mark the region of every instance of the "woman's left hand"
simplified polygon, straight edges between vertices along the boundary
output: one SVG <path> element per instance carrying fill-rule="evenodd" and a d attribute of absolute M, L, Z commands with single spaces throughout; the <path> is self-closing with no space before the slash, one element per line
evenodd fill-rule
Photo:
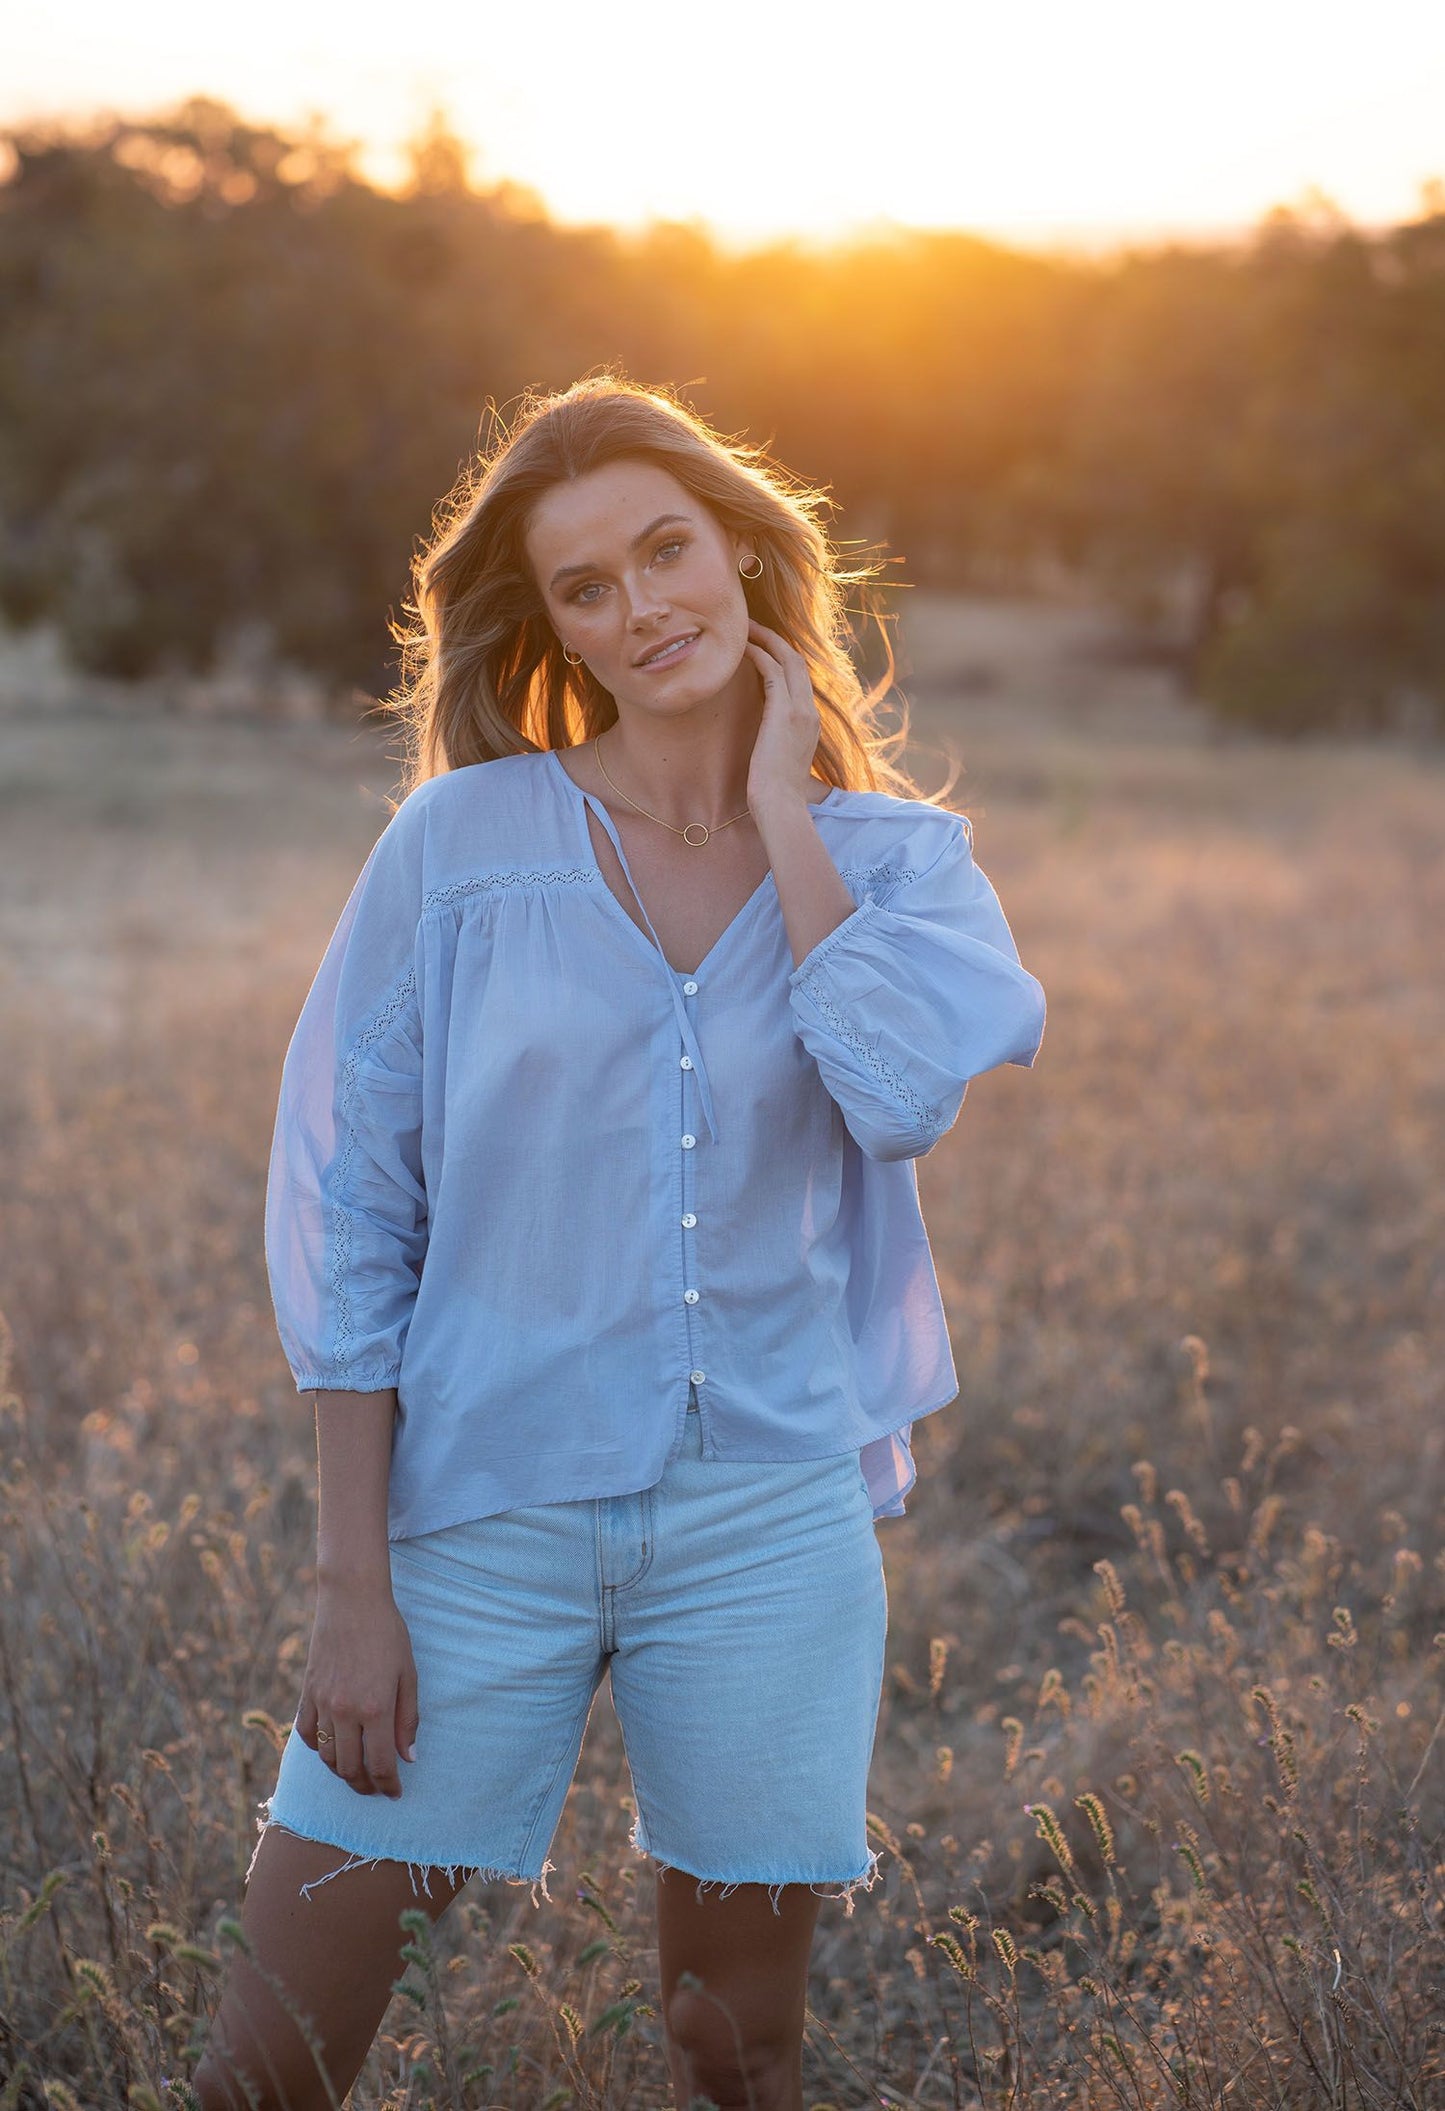
<path fill-rule="evenodd" d="M 755 814 L 761 806 L 794 798 L 806 805 L 813 761 L 821 734 L 821 724 L 806 660 L 782 635 L 756 621 L 750 621 L 747 654 L 759 674 L 763 692 L 764 712 L 752 752 L 747 791 L 749 807 Z"/>

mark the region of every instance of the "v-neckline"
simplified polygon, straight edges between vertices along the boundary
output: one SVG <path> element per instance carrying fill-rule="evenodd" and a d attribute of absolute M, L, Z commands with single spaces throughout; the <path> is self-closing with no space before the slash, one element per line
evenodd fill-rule
<path fill-rule="evenodd" d="M 579 842 L 611 908 L 652 958 L 660 961 L 670 976 L 679 979 L 695 979 L 703 974 L 740 924 L 745 920 L 774 881 L 772 866 L 714 941 L 700 963 L 691 970 L 675 968 L 652 937 L 633 918 L 618 899 L 601 867 L 588 825 L 588 802 L 594 795 L 585 791 L 562 765 L 557 750 L 551 746 L 545 751 L 580 809 L 578 814 Z M 816 808 L 826 807 L 841 788 L 832 786 L 821 800 L 809 803 Z M 630 875 L 623 871 L 631 887 Z"/>

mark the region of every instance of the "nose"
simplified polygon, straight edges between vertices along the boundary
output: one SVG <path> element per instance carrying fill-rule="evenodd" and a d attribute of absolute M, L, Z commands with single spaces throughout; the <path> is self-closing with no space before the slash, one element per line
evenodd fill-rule
<path fill-rule="evenodd" d="M 651 628 L 659 618 L 667 613 L 668 604 L 658 584 L 644 574 L 628 582 L 628 624 L 633 631 L 640 632 Z"/>

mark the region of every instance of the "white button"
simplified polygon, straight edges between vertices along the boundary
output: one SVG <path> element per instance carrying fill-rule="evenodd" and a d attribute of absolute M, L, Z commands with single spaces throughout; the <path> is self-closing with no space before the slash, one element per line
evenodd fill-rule
<path fill-rule="evenodd" d="M 684 1149 L 690 1149 L 694 1147 L 696 1142 L 695 1136 L 688 1134 L 684 1134 L 681 1139 L 681 1147 Z"/>
<path fill-rule="evenodd" d="M 699 1385 L 705 1382 L 706 1373 L 701 1370 L 694 1370 L 689 1373 L 691 1383 L 695 1385 Z"/>
<path fill-rule="evenodd" d="M 683 988 L 684 994 L 689 995 L 697 994 L 698 989 L 697 981 L 689 980 L 684 983 Z"/>
<path fill-rule="evenodd" d="M 681 1221 L 682 1228 L 694 1228 L 697 1222 L 696 1214 L 690 1212 L 682 1216 Z"/>
<path fill-rule="evenodd" d="M 680 1057 L 680 1067 L 684 1070 L 691 1070 L 693 1066 L 691 1058 L 685 1054 Z"/>
<path fill-rule="evenodd" d="M 688 1289 L 684 1294 L 684 1301 L 690 1304 L 695 1304 L 699 1299 L 699 1292 L 695 1289 Z"/>

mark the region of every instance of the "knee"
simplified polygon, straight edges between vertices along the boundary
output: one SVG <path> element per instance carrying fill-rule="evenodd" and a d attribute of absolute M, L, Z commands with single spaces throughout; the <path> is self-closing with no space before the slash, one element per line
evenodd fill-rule
<path fill-rule="evenodd" d="M 665 2028 L 684 2068 L 689 2096 L 706 2098 L 721 2111 L 782 2111 L 789 2101 L 788 2089 L 799 2051 L 779 2031 L 760 2028 L 730 2004 L 724 1991 L 703 1987 L 678 1987 L 665 2004 Z"/>

